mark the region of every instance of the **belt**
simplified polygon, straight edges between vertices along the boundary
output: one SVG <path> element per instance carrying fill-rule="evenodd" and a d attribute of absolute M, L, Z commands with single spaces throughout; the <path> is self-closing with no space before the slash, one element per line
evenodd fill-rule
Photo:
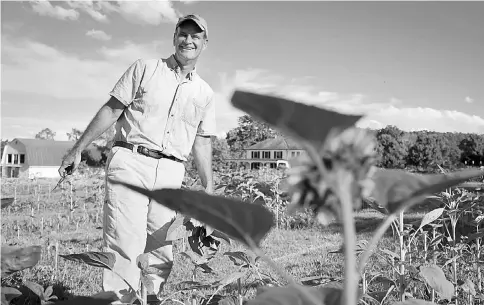
<path fill-rule="evenodd" d="M 157 159 L 165 158 L 168 159 L 178 162 L 182 163 L 183 161 L 173 156 L 168 156 L 157 150 L 150 149 L 140 145 L 136 145 L 129 143 L 121 141 L 117 141 L 113 144 L 113 148 L 115 146 L 123 147 L 143 155 Z"/>

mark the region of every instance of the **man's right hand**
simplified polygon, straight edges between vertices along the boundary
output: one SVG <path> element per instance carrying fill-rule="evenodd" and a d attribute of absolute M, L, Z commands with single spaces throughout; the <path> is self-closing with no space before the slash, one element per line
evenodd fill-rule
<path fill-rule="evenodd" d="M 63 177 L 67 174 L 67 175 L 71 175 L 78 167 L 80 163 L 81 159 L 81 152 L 79 152 L 75 150 L 69 152 L 64 158 L 60 167 L 58 171 L 60 176 Z"/>

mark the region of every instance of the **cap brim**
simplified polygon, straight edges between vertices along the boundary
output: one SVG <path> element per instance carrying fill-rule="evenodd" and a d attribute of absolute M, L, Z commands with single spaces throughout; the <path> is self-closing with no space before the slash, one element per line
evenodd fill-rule
<path fill-rule="evenodd" d="M 176 27 L 179 27 L 179 25 L 186 21 L 192 21 L 196 23 L 199 27 L 201 29 L 204 31 L 206 31 L 206 29 L 203 24 L 196 19 L 192 18 L 185 18 L 181 20 L 177 23 Z"/>

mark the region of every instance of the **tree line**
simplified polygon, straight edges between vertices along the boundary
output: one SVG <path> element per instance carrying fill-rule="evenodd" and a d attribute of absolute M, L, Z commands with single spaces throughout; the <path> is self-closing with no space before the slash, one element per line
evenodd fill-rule
<path fill-rule="evenodd" d="M 407 169 L 425 172 L 437 170 L 439 166 L 445 169 L 453 170 L 467 166 L 484 166 L 484 135 L 454 132 L 446 132 L 420 131 L 406 132 L 390 125 L 377 130 L 369 130 L 376 138 L 377 144 L 378 166 L 383 168 L 400 169 Z M 235 158 L 243 158 L 245 148 L 262 141 L 283 135 L 263 122 L 256 121 L 247 114 L 238 118 L 238 126 L 228 131 L 225 138 L 212 137 L 214 170 L 221 170 L 227 166 L 226 159 Z M 82 159 L 89 166 L 97 167 L 104 166 L 109 151 L 111 147 L 115 130 L 113 125 L 82 153 Z M 35 135 L 35 139 L 54 140 L 55 134 L 50 128 L 45 128 Z M 66 134 L 69 140 L 76 141 L 82 134 L 81 130 L 74 128 Z M 187 171 L 190 175 L 196 175 L 193 159 L 191 155 L 186 163 Z M 2 140 L 2 152 L 4 145 L 8 142 Z"/>
<path fill-rule="evenodd" d="M 377 144 L 378 166 L 383 168 L 396 169 L 407 169 L 425 172 L 437 170 L 439 166 L 445 169 L 453 170 L 467 166 L 484 166 L 484 134 L 478 134 L 454 132 L 447 132 L 421 131 L 406 132 L 395 126 L 390 125 L 377 130 L 366 129 L 375 136 Z M 281 135 L 278 131 L 271 128 L 266 124 L 252 119 L 248 114 L 239 118 L 238 126 L 228 132 L 225 139 L 229 147 L 232 157 L 242 157 L 243 149 L 261 141 Z"/>

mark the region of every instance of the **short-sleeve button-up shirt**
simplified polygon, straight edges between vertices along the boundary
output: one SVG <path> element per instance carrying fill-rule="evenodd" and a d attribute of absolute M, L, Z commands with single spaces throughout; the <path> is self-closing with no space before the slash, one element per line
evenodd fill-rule
<path fill-rule="evenodd" d="M 160 151 L 186 161 L 194 142 L 196 135 L 209 136 L 214 136 L 216 131 L 215 114 L 215 108 L 212 89 L 194 70 L 188 74 L 186 78 L 182 80 L 179 74 L 180 69 L 173 55 L 166 59 L 139 59 L 132 64 L 121 77 L 115 85 L 110 94 L 121 102 L 127 107 L 117 122 L 115 140 L 124 141 Z"/>

